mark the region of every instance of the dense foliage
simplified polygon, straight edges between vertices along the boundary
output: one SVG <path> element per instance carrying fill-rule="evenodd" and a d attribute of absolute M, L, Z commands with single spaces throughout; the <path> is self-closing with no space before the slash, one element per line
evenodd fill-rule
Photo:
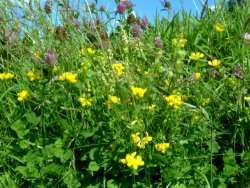
<path fill-rule="evenodd" d="M 106 11 L 104 7 L 93 4 L 84 6 L 84 14 L 74 10 L 64 1 L 57 3 L 56 9 L 52 1 L 46 1 L 45 8 L 35 3 L 23 4 L 21 17 L 14 17 L 12 12 L 17 9 L 8 1 L 0 1 L 0 8 L 0 85 L 0 187 L 67 187 L 72 188 L 85 187 L 89 188 L 100 187 L 114 188 L 119 187 L 171 187 L 175 188 L 206 187 L 224 188 L 231 187 L 250 187 L 250 33 L 250 6 L 236 7 L 230 12 L 221 8 L 207 11 L 201 20 L 184 12 L 176 15 L 171 19 L 157 18 L 154 24 L 149 24 L 146 17 L 140 19 L 131 13 L 133 6 L 129 1 L 117 1 L 117 11 L 113 13 Z M 113 16 L 118 24 L 116 28 L 111 28 Z M 170 5 L 167 1 L 164 5 L 167 12 Z M 59 22 L 55 24 L 55 17 L 60 17 Z"/>

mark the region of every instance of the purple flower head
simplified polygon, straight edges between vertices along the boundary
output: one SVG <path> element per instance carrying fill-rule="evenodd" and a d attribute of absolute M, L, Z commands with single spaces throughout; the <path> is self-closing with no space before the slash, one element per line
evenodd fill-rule
<path fill-rule="evenodd" d="M 141 19 L 141 23 L 140 21 L 142 28 L 144 28 L 144 29 L 148 27 L 148 20 L 146 16 L 145 16 Z"/>
<path fill-rule="evenodd" d="M 161 36 L 157 36 L 154 41 L 155 47 L 158 48 L 163 48 L 163 43 L 160 37 Z"/>
<path fill-rule="evenodd" d="M 233 75 L 237 77 L 238 78 L 243 78 L 244 72 L 240 65 L 241 64 L 237 64 L 234 69 L 233 71 Z"/>
<path fill-rule="evenodd" d="M 118 5 L 117 7 L 117 11 L 119 14 L 123 14 L 126 10 L 127 8 L 126 1 L 121 1 Z"/>
<path fill-rule="evenodd" d="M 132 35 L 135 37 L 139 37 L 142 31 L 141 26 L 138 24 L 134 24 L 132 30 Z"/>
<path fill-rule="evenodd" d="M 245 33 L 244 36 L 244 40 L 248 43 L 250 43 L 250 33 Z"/>
<path fill-rule="evenodd" d="M 45 57 L 45 63 L 48 64 L 53 65 L 57 63 L 57 55 L 55 53 L 55 51 L 54 53 L 51 49 L 49 50 L 48 51 Z"/>
<path fill-rule="evenodd" d="M 120 15 L 121 14 L 125 13 L 126 10 L 132 8 L 134 6 L 130 1 L 126 0 L 121 0 L 117 6 L 117 11 Z"/>

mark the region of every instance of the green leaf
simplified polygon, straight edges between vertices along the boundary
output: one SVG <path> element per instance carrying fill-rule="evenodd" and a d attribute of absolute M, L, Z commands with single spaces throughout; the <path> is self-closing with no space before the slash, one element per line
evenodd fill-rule
<path fill-rule="evenodd" d="M 113 179 L 109 180 L 107 182 L 107 188 L 118 188 L 119 186 L 115 183 Z"/>
<path fill-rule="evenodd" d="M 82 130 L 80 134 L 85 138 L 87 138 L 91 137 L 96 133 L 98 129 L 94 128 L 96 129 L 92 129 Z"/>
<path fill-rule="evenodd" d="M 77 178 L 75 172 L 71 169 L 68 170 L 70 171 L 65 172 L 63 179 L 63 181 L 67 186 L 69 188 L 77 188 L 81 186 L 81 184 Z"/>
<path fill-rule="evenodd" d="M 94 172 L 99 170 L 100 168 L 100 166 L 94 161 L 92 161 L 89 163 L 88 170 Z"/>
<path fill-rule="evenodd" d="M 29 131 L 30 130 L 26 129 L 26 126 L 23 121 L 19 120 L 18 120 L 11 125 L 11 129 L 14 130 L 19 138 L 23 138 L 25 135 L 29 133 Z"/>
<path fill-rule="evenodd" d="M 25 116 L 27 121 L 32 124 L 35 125 L 36 125 L 40 122 L 40 118 L 39 116 L 38 118 L 34 112 L 29 112 L 31 113 L 27 113 L 23 116 Z"/>

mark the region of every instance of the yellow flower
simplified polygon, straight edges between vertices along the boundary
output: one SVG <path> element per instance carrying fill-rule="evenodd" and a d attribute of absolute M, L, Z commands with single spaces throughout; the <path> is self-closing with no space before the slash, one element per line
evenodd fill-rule
<path fill-rule="evenodd" d="M 120 102 L 120 98 L 116 96 L 109 96 L 108 99 L 107 104 L 109 109 L 110 108 L 112 108 L 110 107 L 114 104 L 119 104 Z"/>
<path fill-rule="evenodd" d="M 23 102 L 26 100 L 27 100 L 27 99 L 29 96 L 29 94 L 27 90 L 23 90 L 17 93 L 17 95 L 18 98 L 17 99 L 18 101 Z"/>
<path fill-rule="evenodd" d="M 26 73 L 28 74 L 26 74 L 30 81 L 32 81 L 39 80 L 41 77 L 39 72 L 34 70 L 31 70 Z"/>
<path fill-rule="evenodd" d="M 195 72 L 193 75 L 193 76 L 195 80 L 199 80 L 201 77 L 201 73 L 199 72 Z"/>
<path fill-rule="evenodd" d="M 168 95 L 170 96 L 166 96 L 165 99 L 166 101 L 169 105 L 170 106 L 174 108 L 174 109 L 178 109 L 179 107 L 183 105 L 184 101 L 183 100 L 183 96 L 179 95 Z"/>
<path fill-rule="evenodd" d="M 142 98 L 143 98 L 145 93 L 147 90 L 148 89 L 145 89 L 137 87 L 131 87 L 132 94 L 137 97 Z"/>
<path fill-rule="evenodd" d="M 63 74 L 59 76 L 59 80 L 64 81 L 66 81 L 70 83 L 74 84 L 78 82 L 77 78 L 77 74 L 76 73 L 67 72 L 63 73 Z"/>
<path fill-rule="evenodd" d="M 35 51 L 33 54 L 36 58 L 40 58 L 41 54 L 39 51 Z"/>
<path fill-rule="evenodd" d="M 14 78 L 14 74 L 7 72 L 2 72 L 4 73 L 0 73 L 0 80 L 9 80 Z"/>
<path fill-rule="evenodd" d="M 172 41 L 173 46 L 180 48 L 184 48 L 187 42 L 188 41 L 184 38 L 183 34 L 180 34 L 180 36 L 176 38 L 173 38 Z"/>
<path fill-rule="evenodd" d="M 250 96 L 246 96 L 245 95 L 244 100 L 250 102 Z"/>
<path fill-rule="evenodd" d="M 152 141 L 152 137 L 148 135 L 147 131 L 146 134 L 142 141 L 143 144 L 146 145 L 150 142 Z"/>
<path fill-rule="evenodd" d="M 154 112 L 156 107 L 156 106 L 157 105 L 153 104 L 149 106 L 148 109 L 150 112 Z"/>
<path fill-rule="evenodd" d="M 131 134 L 131 138 L 133 143 L 136 144 L 140 142 L 140 140 L 141 140 L 139 135 L 141 134 L 138 132 Z"/>
<path fill-rule="evenodd" d="M 95 50 L 90 47 L 88 48 L 87 49 L 87 53 L 90 55 L 94 55 L 95 54 Z"/>
<path fill-rule="evenodd" d="M 213 61 L 208 61 L 208 64 L 213 67 L 216 67 L 220 65 L 221 63 L 221 61 L 216 59 L 211 60 Z"/>
<path fill-rule="evenodd" d="M 140 149 L 144 149 L 147 144 L 152 141 L 152 137 L 148 135 L 148 133 L 146 132 L 144 137 L 143 138 L 143 139 L 140 138 L 140 134 L 141 133 L 137 132 L 133 134 L 131 134 L 131 136 L 132 142 L 138 146 L 136 147 L 142 148 Z"/>
<path fill-rule="evenodd" d="M 120 76 L 124 73 L 124 69 L 125 69 L 124 65 L 120 63 L 115 63 L 117 64 L 113 64 L 112 67 L 113 71 L 119 76 Z"/>
<path fill-rule="evenodd" d="M 88 99 L 83 97 L 79 97 L 78 100 L 80 102 L 81 106 L 86 107 L 88 107 L 92 105 L 92 99 Z"/>
<path fill-rule="evenodd" d="M 193 60 L 197 61 L 203 58 L 204 56 L 204 54 L 199 52 L 195 52 L 191 53 L 191 54 L 189 58 Z"/>
<path fill-rule="evenodd" d="M 226 29 L 225 28 L 224 24 L 220 23 L 216 23 L 214 26 L 214 29 L 218 32 L 222 32 Z"/>
<path fill-rule="evenodd" d="M 144 161 L 143 161 L 141 156 L 139 155 L 136 156 L 136 152 L 132 152 L 134 153 L 126 154 L 125 158 L 120 160 L 121 163 L 125 164 L 130 168 L 135 169 L 133 170 L 137 170 L 139 166 L 144 166 Z"/>
<path fill-rule="evenodd" d="M 155 149 L 160 152 L 165 153 L 166 151 L 170 146 L 170 144 L 168 143 L 157 143 L 159 144 L 155 144 Z"/>

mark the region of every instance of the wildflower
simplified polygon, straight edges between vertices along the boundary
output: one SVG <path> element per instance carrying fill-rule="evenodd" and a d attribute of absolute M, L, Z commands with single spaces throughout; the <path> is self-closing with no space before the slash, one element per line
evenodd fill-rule
<path fill-rule="evenodd" d="M 4 73 L 0 73 L 0 80 L 10 80 L 14 78 L 14 74 L 7 72 L 2 72 Z"/>
<path fill-rule="evenodd" d="M 126 13 L 125 12 L 127 8 L 126 2 L 125 1 L 121 1 L 117 6 L 117 12 L 120 14 Z"/>
<path fill-rule="evenodd" d="M 193 75 L 194 80 L 199 80 L 201 77 L 201 73 L 199 72 L 195 72 Z"/>
<path fill-rule="evenodd" d="M 78 100 L 80 102 L 81 106 L 86 107 L 88 107 L 92 105 L 92 99 L 88 99 L 83 97 L 79 97 Z"/>
<path fill-rule="evenodd" d="M 29 94 L 27 90 L 23 90 L 17 93 L 17 95 L 18 98 L 17 99 L 18 101 L 23 102 L 26 100 L 27 100 L 27 99 L 29 96 Z"/>
<path fill-rule="evenodd" d="M 47 64 L 51 64 L 52 65 L 57 63 L 57 55 L 55 54 L 56 53 L 51 50 L 48 50 L 48 51 L 45 57 L 45 63 Z"/>
<path fill-rule="evenodd" d="M 39 78 L 41 77 L 39 72 L 34 70 L 31 70 L 26 73 L 28 74 L 26 74 L 30 81 L 33 81 L 41 79 Z"/>
<path fill-rule="evenodd" d="M 250 43 L 250 33 L 245 33 L 243 39 L 244 37 L 244 39 L 246 43 Z"/>
<path fill-rule="evenodd" d="M 221 61 L 216 59 L 211 60 L 213 61 L 208 61 L 208 64 L 213 67 L 216 67 L 220 65 L 221 63 Z"/>
<path fill-rule="evenodd" d="M 158 48 L 163 48 L 163 43 L 160 37 L 161 36 L 157 36 L 154 41 L 155 47 Z"/>
<path fill-rule="evenodd" d="M 179 37 L 175 38 L 172 39 L 172 42 L 173 46 L 180 48 L 184 48 L 187 42 L 187 39 L 185 39 L 182 33 Z"/>
<path fill-rule="evenodd" d="M 135 144 L 139 143 L 141 139 L 139 135 L 141 134 L 138 132 L 135 133 L 131 134 L 131 138 L 133 143 Z"/>
<path fill-rule="evenodd" d="M 245 95 L 244 100 L 250 102 L 250 96 L 246 96 Z"/>
<path fill-rule="evenodd" d="M 134 153 L 126 154 L 126 157 L 125 158 L 120 160 L 121 163 L 125 164 L 130 168 L 135 169 L 133 170 L 137 170 L 139 166 L 144 166 L 144 161 L 143 161 L 141 156 L 139 155 L 136 156 L 136 152 L 132 152 Z"/>
<path fill-rule="evenodd" d="M 168 95 L 170 96 L 166 96 L 165 99 L 166 101 L 169 105 L 170 106 L 174 108 L 174 109 L 178 109 L 179 107 L 183 105 L 184 101 L 183 100 L 183 96 L 179 95 Z"/>
<path fill-rule="evenodd" d="M 36 57 L 35 58 L 39 59 L 41 54 L 40 53 L 39 51 L 36 51 L 32 54 Z"/>
<path fill-rule="evenodd" d="M 150 112 L 154 112 L 156 107 L 156 106 L 157 105 L 153 104 L 149 106 L 148 109 Z"/>
<path fill-rule="evenodd" d="M 159 144 L 155 144 L 155 149 L 160 152 L 165 153 L 166 151 L 170 146 L 170 144 L 168 143 L 157 143 Z"/>
<path fill-rule="evenodd" d="M 139 37 L 142 31 L 142 29 L 140 25 L 136 24 L 134 24 L 132 30 L 132 35 L 135 37 Z"/>
<path fill-rule="evenodd" d="M 152 141 L 152 137 L 148 135 L 148 133 L 146 132 L 144 137 L 142 139 L 140 138 L 140 134 L 141 133 L 137 132 L 133 134 L 131 134 L 131 136 L 132 142 L 138 146 L 136 147 L 142 148 L 140 149 L 144 149 L 147 144 Z"/>
<path fill-rule="evenodd" d="M 87 47 L 87 53 L 90 55 L 94 55 L 95 54 L 95 50 L 89 47 L 88 49 Z"/>
<path fill-rule="evenodd" d="M 148 26 L 148 19 L 145 15 L 140 21 L 140 24 L 143 29 L 147 28 Z"/>
<path fill-rule="evenodd" d="M 191 53 L 191 54 L 189 58 L 193 60 L 197 61 L 203 58 L 204 56 L 204 54 L 199 52 L 195 52 Z"/>
<path fill-rule="evenodd" d="M 76 73 L 67 72 L 63 73 L 62 75 L 60 75 L 58 79 L 61 81 L 66 81 L 70 83 L 74 84 L 78 82 L 77 78 L 77 74 Z"/>
<path fill-rule="evenodd" d="M 119 104 L 120 102 L 120 98 L 116 96 L 109 96 L 108 99 L 107 104 L 110 109 L 112 105 L 115 104 Z"/>
<path fill-rule="evenodd" d="M 237 64 L 234 69 L 233 71 L 233 75 L 238 78 L 243 78 L 244 73 L 243 69 L 242 69 L 240 64 Z"/>
<path fill-rule="evenodd" d="M 152 137 L 148 135 L 147 131 L 145 135 L 146 136 L 142 139 L 142 143 L 144 146 L 148 144 L 148 143 L 152 141 Z"/>
<path fill-rule="evenodd" d="M 148 89 L 145 89 L 137 87 L 131 87 L 132 93 L 134 96 L 141 98 L 143 98 L 145 93 L 147 90 Z"/>
<path fill-rule="evenodd" d="M 112 67 L 115 73 L 119 76 L 120 76 L 124 73 L 124 69 L 125 69 L 124 65 L 120 63 L 115 63 L 117 64 L 113 64 Z"/>
<path fill-rule="evenodd" d="M 221 23 L 217 23 L 214 25 L 214 29 L 218 32 L 223 32 L 225 30 L 225 26 Z"/>

